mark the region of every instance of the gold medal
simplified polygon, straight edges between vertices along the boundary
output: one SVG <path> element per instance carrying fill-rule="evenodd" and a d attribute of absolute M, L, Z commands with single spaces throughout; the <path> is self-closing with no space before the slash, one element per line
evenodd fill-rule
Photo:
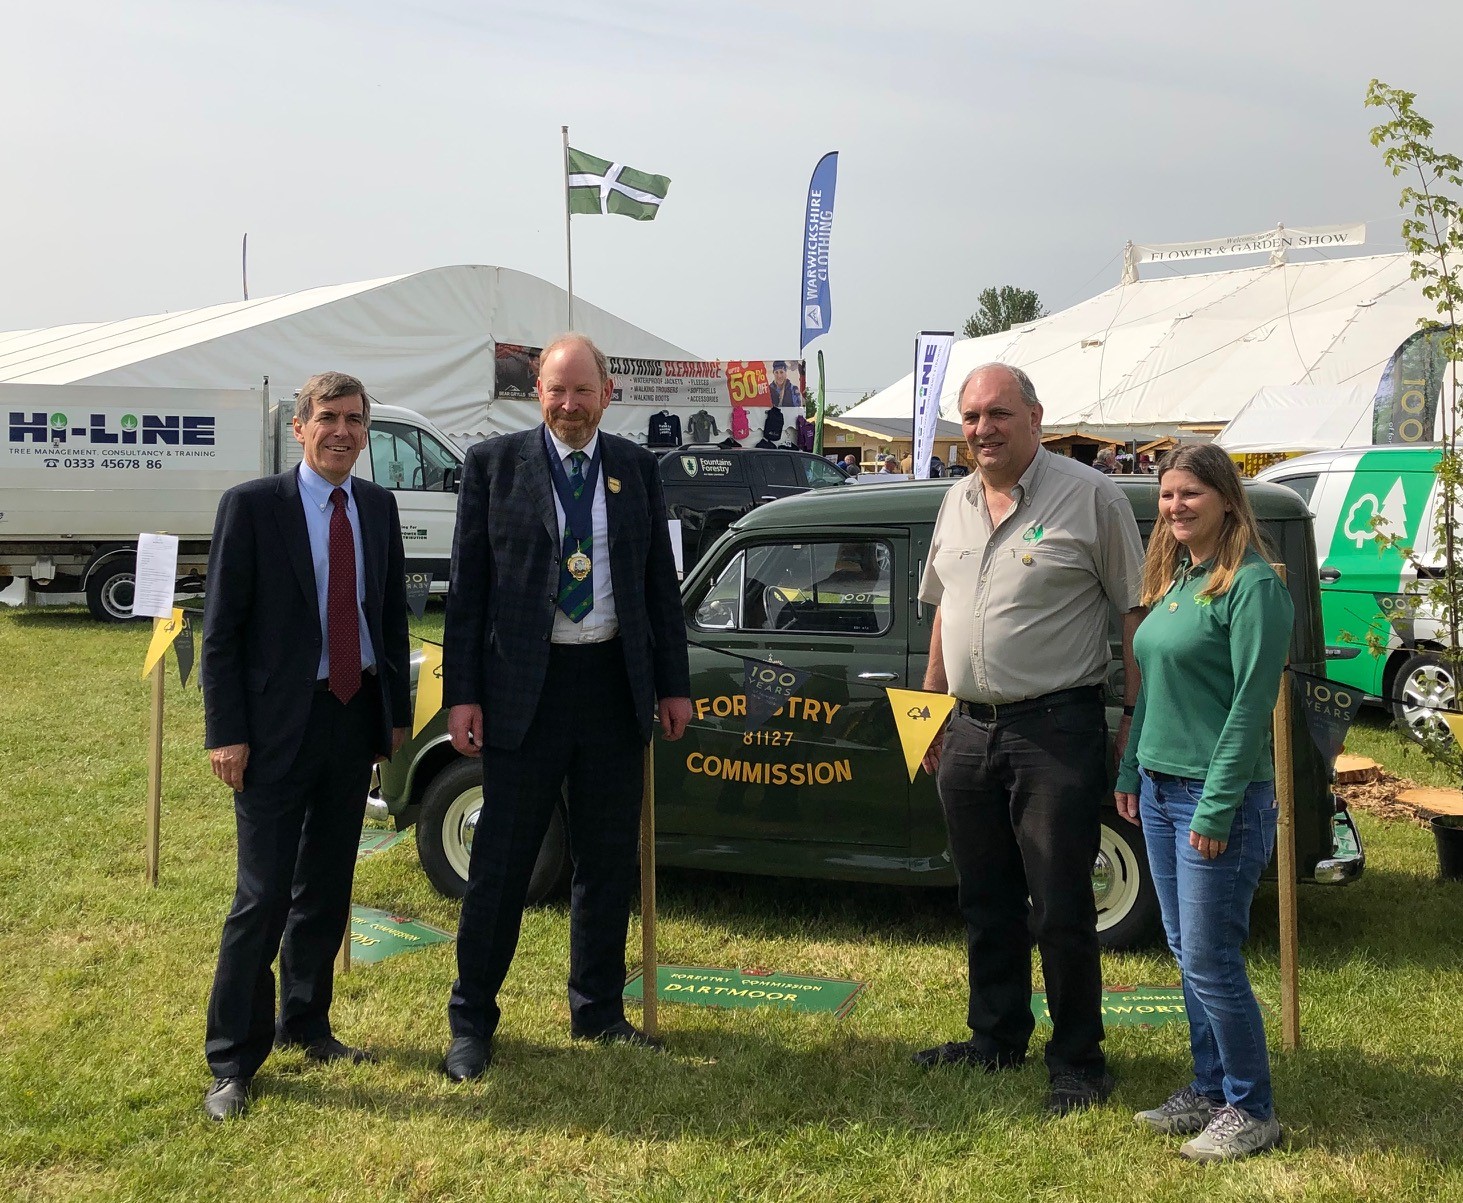
<path fill-rule="evenodd" d="M 590 573 L 592 566 L 592 562 L 589 556 L 582 551 L 577 551 L 568 558 L 565 566 L 568 572 L 576 582 L 582 582 Z"/>

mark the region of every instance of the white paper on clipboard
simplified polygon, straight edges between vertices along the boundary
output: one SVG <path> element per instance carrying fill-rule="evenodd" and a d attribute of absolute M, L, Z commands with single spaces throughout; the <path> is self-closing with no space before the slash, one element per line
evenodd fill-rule
<path fill-rule="evenodd" d="M 133 607 L 133 615 L 160 618 L 172 617 L 179 545 L 179 538 L 173 534 L 141 533 L 138 538 Z"/>

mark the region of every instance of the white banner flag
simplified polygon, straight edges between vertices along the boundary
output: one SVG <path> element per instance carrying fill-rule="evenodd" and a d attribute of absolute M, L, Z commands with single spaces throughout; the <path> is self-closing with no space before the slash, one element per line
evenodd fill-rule
<path fill-rule="evenodd" d="M 914 428 L 912 458 L 912 475 L 914 479 L 930 479 L 930 466 L 939 412 L 939 400 L 951 350 L 955 341 L 953 332 L 925 332 L 917 336 L 914 381 Z"/>
<path fill-rule="evenodd" d="M 1135 245 L 1133 262 L 1174 262 L 1235 255 L 1263 253 L 1282 253 L 1288 250 L 1319 249 L 1365 244 L 1366 223 L 1303 228 L 1278 227 L 1267 231 L 1191 243 Z"/>

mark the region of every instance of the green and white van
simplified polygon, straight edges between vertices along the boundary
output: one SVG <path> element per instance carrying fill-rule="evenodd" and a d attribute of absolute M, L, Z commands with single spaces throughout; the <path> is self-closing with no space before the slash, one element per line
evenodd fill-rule
<path fill-rule="evenodd" d="M 1446 731 L 1434 710 L 1457 705 L 1458 689 L 1454 670 L 1440 654 L 1446 639 L 1437 622 L 1403 599 L 1416 592 L 1442 558 L 1436 546 L 1438 449 L 1437 445 L 1355 448 L 1304 455 L 1266 468 L 1255 479 L 1287 485 L 1302 496 L 1314 516 L 1328 677 L 1390 707 L 1396 717 L 1417 737 L 1430 730 Z M 1398 538 L 1411 554 L 1379 541 L 1379 534 Z"/>

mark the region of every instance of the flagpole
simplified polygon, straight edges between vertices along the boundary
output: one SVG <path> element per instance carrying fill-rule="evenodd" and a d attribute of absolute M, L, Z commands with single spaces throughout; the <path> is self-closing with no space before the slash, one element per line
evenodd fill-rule
<path fill-rule="evenodd" d="M 570 197 L 568 165 L 569 141 L 569 127 L 565 125 L 561 127 L 563 144 L 563 155 L 562 159 L 564 178 L 566 244 L 566 288 L 568 308 L 568 329 L 572 331 L 574 325 L 573 304 L 572 251 Z"/>

